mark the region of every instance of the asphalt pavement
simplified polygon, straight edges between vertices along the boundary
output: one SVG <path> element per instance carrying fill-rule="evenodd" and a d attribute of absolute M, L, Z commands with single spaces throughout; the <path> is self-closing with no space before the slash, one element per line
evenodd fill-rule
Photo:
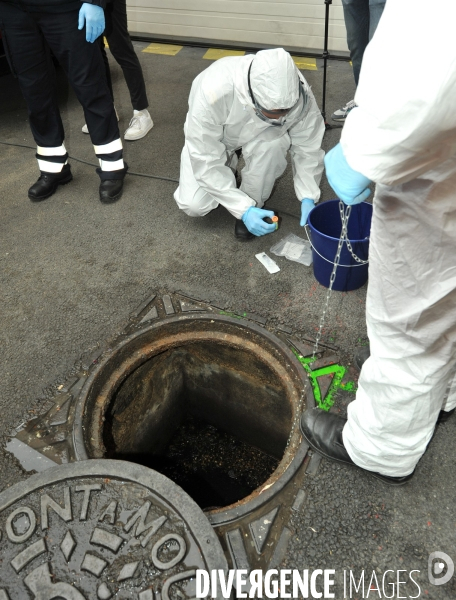
<path fill-rule="evenodd" d="M 30 476 L 4 448 L 11 430 L 27 419 L 65 379 L 81 359 L 124 328 L 133 309 L 152 293 L 180 292 L 234 312 L 245 311 L 264 316 L 270 325 L 285 325 L 314 339 L 328 290 L 315 282 L 312 268 L 274 256 L 281 272 L 270 275 L 255 257 L 289 233 L 306 237 L 299 223 L 300 206 L 293 189 L 291 166 L 278 182 L 267 205 L 283 212 L 280 230 L 246 245 L 234 240 L 234 219 L 222 206 L 203 218 L 190 218 L 178 210 L 172 197 L 176 183 L 128 174 L 122 199 L 109 207 L 98 202 L 98 177 L 93 166 L 77 162 L 76 158 L 96 163 L 89 137 L 81 132 L 84 115 L 62 72 L 58 72 L 59 97 L 74 180 L 46 201 L 34 205 L 27 199 L 27 189 L 39 176 L 33 149 L 0 145 L 0 344 L 2 357 L 0 363 L 0 491 Z M 306 478 L 307 499 L 304 510 L 294 515 L 289 525 L 293 533 L 283 568 L 336 569 L 336 598 L 343 598 L 343 571 L 376 573 L 380 580 L 386 569 L 401 570 L 409 582 L 396 597 L 415 597 L 448 600 L 456 597 L 456 578 L 441 587 L 428 583 L 428 556 L 435 551 L 445 552 L 456 562 L 455 456 L 456 416 L 438 428 L 409 485 L 393 489 L 359 471 L 323 460 L 316 475 Z M 154 127 L 143 140 L 124 143 L 126 159 L 132 171 L 178 179 L 188 94 L 193 78 L 210 64 L 203 48 L 185 47 L 174 56 L 141 52 L 148 44 L 135 42 L 145 75 Z M 351 364 L 354 349 L 367 341 L 365 321 L 366 286 L 349 293 L 333 292 L 322 339 L 338 346 L 346 365 Z M 27 110 L 16 80 L 10 75 L 0 78 L 0 142 L 35 146 L 27 123 Z M 353 97 L 354 86 L 350 63 L 329 60 L 326 110 L 329 115 Z M 111 60 L 113 81 L 121 131 L 127 129 L 132 110 L 126 85 L 119 66 Z M 320 104 L 322 96 L 322 60 L 317 60 L 317 70 L 302 70 Z M 326 151 L 338 143 L 340 128 L 326 132 L 323 147 Z M 323 178 L 322 202 L 335 196 Z M 420 570 L 415 576 L 422 595 L 407 577 L 411 570 Z M 368 597 L 379 597 L 375 590 Z"/>

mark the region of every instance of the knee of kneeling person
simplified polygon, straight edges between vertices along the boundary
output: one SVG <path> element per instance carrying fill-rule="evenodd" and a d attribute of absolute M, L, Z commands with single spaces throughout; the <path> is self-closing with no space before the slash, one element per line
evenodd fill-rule
<path fill-rule="evenodd" d="M 183 193 L 180 185 L 174 193 L 174 198 L 179 208 L 186 214 L 191 217 L 200 217 L 204 216 L 214 208 L 213 206 L 208 206 L 204 203 L 200 193 L 188 194 Z"/>

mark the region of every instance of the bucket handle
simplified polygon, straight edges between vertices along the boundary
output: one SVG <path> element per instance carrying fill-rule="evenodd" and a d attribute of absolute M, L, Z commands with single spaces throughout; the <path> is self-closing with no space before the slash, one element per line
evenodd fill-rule
<path fill-rule="evenodd" d="M 307 238 L 311 246 L 311 247 L 316 253 L 319 256 L 324 260 L 329 263 L 333 265 L 334 263 L 335 262 L 331 261 L 320 254 L 313 245 L 309 236 L 307 228 L 308 228 L 308 224 L 304 225 L 304 229 L 306 233 Z M 368 260 L 358 264 L 346 265 L 340 264 L 337 266 L 348 268 L 365 266 L 369 262 Z"/>

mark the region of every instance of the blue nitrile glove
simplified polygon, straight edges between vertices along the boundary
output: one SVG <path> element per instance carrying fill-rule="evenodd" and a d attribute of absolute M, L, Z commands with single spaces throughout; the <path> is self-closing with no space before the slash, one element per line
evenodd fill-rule
<path fill-rule="evenodd" d="M 99 6 L 85 2 L 83 3 L 79 12 L 78 23 L 78 29 L 81 30 L 86 24 L 86 41 L 93 43 L 103 32 L 105 28 L 105 18 L 103 9 Z"/>
<path fill-rule="evenodd" d="M 269 224 L 262 220 L 267 217 L 273 218 L 274 212 L 254 207 L 249 207 L 246 212 L 242 216 L 242 220 L 249 231 L 256 236 L 262 236 L 275 231 L 276 229 L 276 224 L 274 223 Z"/>
<path fill-rule="evenodd" d="M 306 198 L 304 198 L 301 202 L 301 216 L 300 225 L 304 227 L 307 223 L 308 216 L 311 210 L 314 208 L 315 204 L 313 200 Z"/>
<path fill-rule="evenodd" d="M 350 167 L 344 155 L 342 147 L 339 142 L 336 146 L 327 153 L 324 160 L 328 182 L 341 200 L 348 205 L 358 204 L 366 200 L 371 193 L 367 186 L 372 182 L 368 178 Z"/>

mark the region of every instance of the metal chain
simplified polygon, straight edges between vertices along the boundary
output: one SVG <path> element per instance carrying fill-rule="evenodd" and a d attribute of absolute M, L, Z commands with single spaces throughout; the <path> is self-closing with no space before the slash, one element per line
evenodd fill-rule
<path fill-rule="evenodd" d="M 344 241 L 346 242 L 348 250 L 349 250 L 352 256 L 355 260 L 356 261 L 361 264 L 368 264 L 369 261 L 360 259 L 354 252 L 351 245 L 351 244 L 347 237 Z"/>
<path fill-rule="evenodd" d="M 326 315 L 328 308 L 333 285 L 336 275 L 337 268 L 339 264 L 341 252 L 344 241 L 347 241 L 347 230 L 349 217 L 351 213 L 351 207 L 350 205 L 346 207 L 342 201 L 339 201 L 339 209 L 341 217 L 342 226 L 341 233 L 335 258 L 332 272 L 330 277 L 330 281 L 326 297 L 325 305 L 322 313 L 314 347 L 312 357 L 314 359 L 317 352 Z M 360 261 L 362 260 L 353 255 L 356 260 Z"/>
<path fill-rule="evenodd" d="M 344 241 L 345 241 L 348 249 L 355 261 L 361 264 L 366 264 L 370 261 L 360 259 L 354 252 L 348 237 L 347 229 L 345 235 Z M 339 208 L 342 224 L 344 221 L 344 214 L 348 215 L 347 218 L 347 228 L 348 226 L 348 217 L 351 211 L 351 206 L 347 206 L 347 212 L 345 213 L 344 209 L 344 205 L 342 201 L 339 201 Z M 342 232 L 341 235 L 342 237 Z"/>

